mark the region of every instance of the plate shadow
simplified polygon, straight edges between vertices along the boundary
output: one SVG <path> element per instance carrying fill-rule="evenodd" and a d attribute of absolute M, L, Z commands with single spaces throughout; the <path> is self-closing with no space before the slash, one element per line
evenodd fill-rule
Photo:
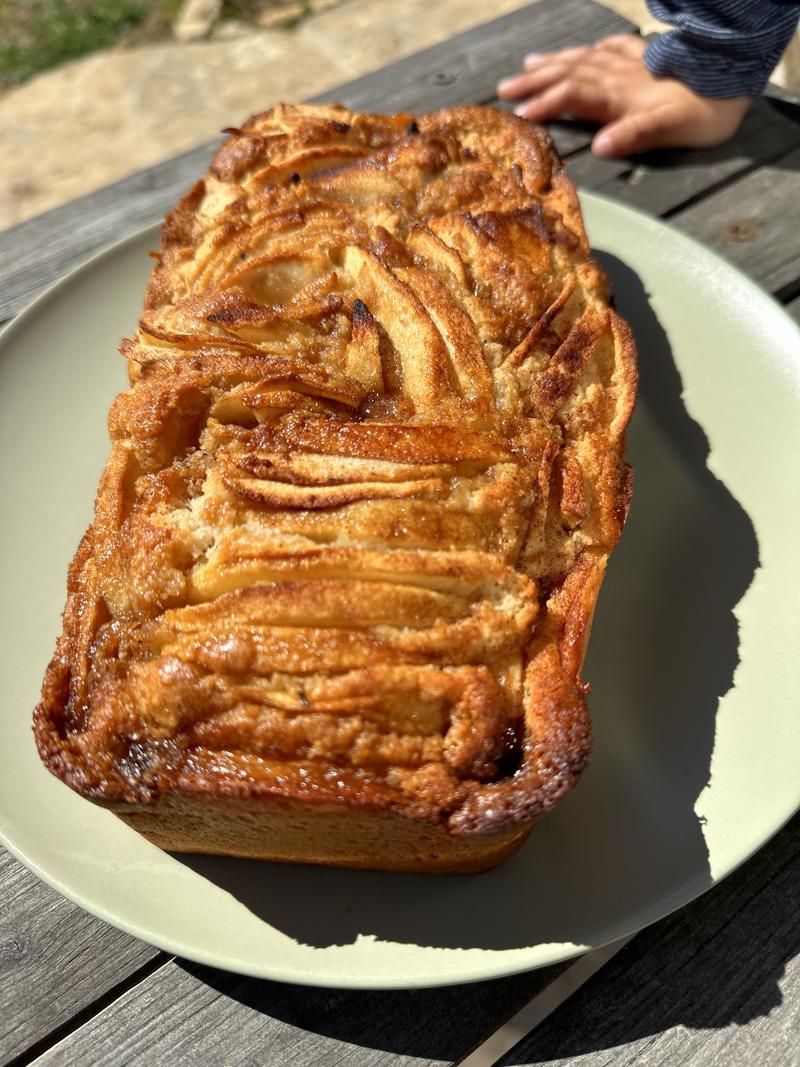
<path fill-rule="evenodd" d="M 182 855 L 175 858 L 233 895 L 262 920 L 301 943 L 319 948 L 352 943 L 361 935 L 399 943 L 448 948 L 506 950 L 550 942 L 600 943 L 664 914 L 711 884 L 706 845 L 694 805 L 708 778 L 719 698 L 731 687 L 738 658 L 738 632 L 732 610 L 751 583 L 759 562 L 753 523 L 722 482 L 707 468 L 708 439 L 683 405 L 681 380 L 665 333 L 636 274 L 617 257 L 600 250 L 594 254 L 611 279 L 618 309 L 633 329 L 640 357 L 640 395 L 629 433 L 629 455 L 637 476 L 629 524 L 611 565 L 600 600 L 584 675 L 593 687 L 590 702 L 595 738 L 592 762 L 577 789 L 536 829 L 523 849 L 499 870 L 478 876 L 422 876 L 285 866 L 221 857 Z"/>

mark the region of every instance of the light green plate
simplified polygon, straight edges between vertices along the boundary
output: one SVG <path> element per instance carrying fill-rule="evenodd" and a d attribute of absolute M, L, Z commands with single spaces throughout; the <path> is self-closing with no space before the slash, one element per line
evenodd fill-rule
<path fill-rule="evenodd" d="M 3 602 L 0 716 L 0 836 L 13 853 L 59 892 L 114 925 L 183 957 L 256 976 L 317 985 L 384 988 L 443 984 L 488 978 L 549 964 L 639 929 L 706 890 L 762 845 L 800 806 L 799 670 L 800 506 L 800 341 L 796 327 L 767 295 L 711 253 L 665 225 L 594 195 L 583 196 L 589 233 L 615 285 L 620 309 L 635 327 L 643 382 L 629 441 L 637 482 L 630 520 L 601 596 L 586 668 L 595 733 L 594 759 L 575 791 L 536 830 L 518 855 L 496 872 L 478 876 L 431 877 L 284 867 L 251 861 L 171 857 L 51 777 L 37 761 L 29 721 L 59 626 L 67 566 L 87 522 L 107 447 L 104 415 L 126 376 L 115 346 L 134 327 L 157 233 L 152 228 L 102 253 L 41 297 L 0 339 L 0 474 L 4 514 L 1 551 Z"/>

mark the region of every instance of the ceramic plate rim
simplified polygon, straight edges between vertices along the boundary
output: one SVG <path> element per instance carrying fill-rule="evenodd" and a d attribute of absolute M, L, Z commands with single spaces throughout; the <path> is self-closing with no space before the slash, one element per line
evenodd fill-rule
<path fill-rule="evenodd" d="M 377 990 L 428 988 L 500 978 L 564 962 L 593 949 L 633 935 L 684 906 L 724 880 L 778 834 L 800 808 L 800 785 L 793 803 L 763 838 L 728 853 L 719 873 L 709 874 L 707 884 L 686 891 L 685 883 L 659 899 L 658 903 L 637 913 L 635 921 L 608 928 L 592 944 L 540 943 L 525 950 L 530 958 L 522 962 L 502 962 L 503 952 L 488 953 L 485 967 L 465 975 L 454 969 L 419 976 L 412 984 L 407 977 L 394 978 L 389 974 L 379 981 L 369 976 L 362 978 L 353 972 L 336 977 L 294 967 L 289 974 L 286 967 L 254 966 L 252 962 L 220 957 L 219 953 L 161 935 L 92 901 L 40 865 L 24 846 L 15 842 L 13 829 L 9 832 L 4 814 L 0 812 L 0 843 L 42 881 L 85 911 L 160 950 L 197 963 L 256 978 L 329 988 Z M 737 285 L 744 286 L 752 297 L 769 302 L 773 311 L 795 327 L 795 323 L 778 301 L 749 276 L 696 239 L 669 226 L 666 221 L 604 195 L 579 188 L 582 203 L 632 217 L 637 225 L 668 233 L 671 238 L 691 249 L 692 255 L 714 262 L 721 270 L 736 276 Z M 63 287 L 97 266 L 105 258 L 112 259 L 127 247 L 151 236 L 156 244 L 161 223 L 154 223 L 129 232 L 92 254 L 54 281 L 0 331 L 0 357 Z"/>

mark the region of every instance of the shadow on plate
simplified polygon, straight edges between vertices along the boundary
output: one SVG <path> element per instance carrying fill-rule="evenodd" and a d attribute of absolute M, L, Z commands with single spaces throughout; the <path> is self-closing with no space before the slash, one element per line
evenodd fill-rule
<path fill-rule="evenodd" d="M 668 920 L 643 932 L 604 968 L 601 976 L 586 985 L 497 1064 L 502 1067 L 572 1062 L 594 1050 L 615 1049 L 614 1061 L 639 1062 L 634 1048 L 620 1055 L 621 1047 L 679 1027 L 681 1031 L 648 1041 L 640 1059 L 653 1063 L 696 1062 L 748 1062 L 756 1042 L 760 1049 L 751 1062 L 770 1062 L 769 1053 L 752 1031 L 737 1035 L 736 1028 L 767 1017 L 784 1003 L 780 979 L 792 972 L 800 941 L 800 883 L 797 860 L 800 850 L 800 813 L 751 860 L 714 889 Z M 776 1050 L 792 1031 L 791 1011 L 785 1009 L 779 1020 L 772 1020 L 766 1035 L 770 1050 Z M 719 1037 L 698 1031 L 722 1030 Z M 789 1051 L 787 1062 L 796 1062 Z"/>
<path fill-rule="evenodd" d="M 616 1049 L 682 1025 L 681 1050 L 691 1058 L 703 1041 L 707 1060 L 719 1049 L 712 1038 L 690 1032 L 723 1029 L 722 1041 L 731 1040 L 730 1024 L 743 1025 L 766 1016 L 783 1002 L 779 983 L 800 942 L 800 881 L 791 860 L 800 850 L 800 814 L 755 857 L 718 886 L 675 915 L 643 932 L 511 1052 L 497 1067 L 564 1062 L 599 1049 Z M 195 980 L 222 994 L 214 1012 L 221 1028 L 220 1047 L 248 1048 L 248 1063 L 283 1063 L 288 1039 L 295 1062 L 334 1063 L 350 1067 L 390 1062 L 367 1050 L 381 1050 L 401 1058 L 392 1062 L 458 1062 L 569 965 L 560 965 L 503 979 L 460 986 L 386 992 L 322 989 L 262 981 L 183 962 L 179 965 Z M 674 1061 L 674 1044 L 662 1055 L 647 1042 L 652 1062 Z M 205 1048 L 206 1032 L 200 1027 L 195 1038 L 198 1049 Z"/>
<path fill-rule="evenodd" d="M 421 876 L 284 866 L 218 857 L 180 856 L 178 860 L 228 891 L 268 924 L 302 943 L 316 947 L 351 944 L 361 935 L 399 943 L 458 949 L 509 950 L 550 942 L 599 943 L 658 917 L 711 885 L 707 851 L 694 804 L 708 780 L 718 700 L 731 686 L 738 659 L 737 623 L 731 611 L 749 586 L 758 564 L 757 540 L 748 516 L 706 465 L 708 443 L 702 428 L 688 415 L 681 398 L 681 381 L 665 334 L 635 273 L 613 256 L 598 251 L 597 257 L 612 280 L 618 307 L 635 332 L 641 363 L 640 399 L 629 433 L 629 452 L 637 477 L 629 524 L 609 570 L 597 614 L 584 675 L 593 684 L 590 702 L 595 738 L 592 762 L 576 790 L 536 829 L 523 849 L 500 869 L 480 876 Z"/>

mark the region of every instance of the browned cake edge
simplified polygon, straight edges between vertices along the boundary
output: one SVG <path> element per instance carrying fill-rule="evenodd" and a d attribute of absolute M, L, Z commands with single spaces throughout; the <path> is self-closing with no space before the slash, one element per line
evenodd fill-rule
<path fill-rule="evenodd" d="M 591 730 L 586 704 L 587 687 L 579 679 L 597 600 L 610 550 L 585 552 L 564 580 L 561 616 L 536 637 L 530 649 L 524 684 L 530 700 L 527 728 L 537 727 L 525 774 L 503 781 L 458 818 L 446 822 L 393 806 L 379 795 L 299 797 L 250 788 L 244 783 L 222 782 L 219 776 L 199 775 L 189 784 L 184 782 L 147 804 L 123 803 L 105 796 L 65 754 L 58 735 L 70 660 L 67 624 L 46 674 L 41 701 L 34 715 L 34 730 L 40 754 L 47 767 L 72 788 L 110 810 L 158 846 L 173 851 L 214 853 L 287 862 L 317 863 L 334 866 L 437 873 L 468 873 L 491 869 L 516 851 L 540 817 L 570 789 L 586 764 L 591 746 Z M 630 394 L 628 409 L 618 420 L 614 436 L 620 466 L 619 491 L 613 509 L 621 533 L 630 500 L 632 477 L 624 461 L 625 431 L 635 397 L 636 351 L 626 323 L 611 311 L 611 323 Z M 589 251 L 576 190 L 554 153 L 551 183 L 560 212 Z M 162 236 L 162 251 L 187 243 L 197 197 L 192 189 L 168 217 Z M 80 613 L 79 561 L 86 548 L 85 538 L 73 565 L 65 618 Z M 535 131 L 542 145 L 549 139 Z"/>
<path fill-rule="evenodd" d="M 495 867 L 513 854 L 526 839 L 536 820 L 489 834 L 454 837 L 442 823 L 414 821 L 401 813 L 326 802 L 309 805 L 308 801 L 283 797 L 261 798 L 231 798 L 201 794 L 191 795 L 174 791 L 160 796 L 154 804 L 137 808 L 131 805 L 103 804 L 158 847 L 177 852 L 227 855 L 289 863 L 308 863 L 352 869 L 371 869 L 415 873 L 478 873 Z"/>

